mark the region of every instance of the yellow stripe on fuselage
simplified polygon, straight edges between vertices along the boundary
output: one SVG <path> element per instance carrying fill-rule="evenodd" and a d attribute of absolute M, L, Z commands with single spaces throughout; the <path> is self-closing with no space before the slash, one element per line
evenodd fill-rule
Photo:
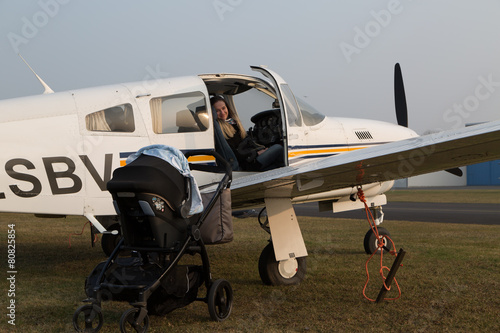
<path fill-rule="evenodd" d="M 201 155 L 197 156 L 192 156 L 188 158 L 188 162 L 193 163 L 204 163 L 215 162 L 215 158 L 213 156 L 205 155 Z M 121 161 L 120 159 L 120 166 L 122 166 L 122 167 L 126 165 L 126 159 L 122 159 Z"/>
<path fill-rule="evenodd" d="M 334 154 L 344 152 L 357 150 L 362 149 L 367 147 L 347 147 L 345 148 L 339 148 L 321 149 L 301 150 L 297 150 L 289 152 L 288 155 L 289 158 L 299 157 L 311 155 L 324 154 Z"/>
<path fill-rule="evenodd" d="M 208 155 L 201 155 L 197 156 L 192 156 L 188 158 L 188 162 L 193 163 L 202 163 L 213 162 L 215 161 L 215 157 Z"/>

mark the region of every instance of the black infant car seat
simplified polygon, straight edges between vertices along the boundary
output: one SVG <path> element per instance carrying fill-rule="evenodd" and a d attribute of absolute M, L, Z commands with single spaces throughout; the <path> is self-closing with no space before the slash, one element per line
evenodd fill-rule
<path fill-rule="evenodd" d="M 167 162 L 159 158 L 146 155 L 141 156 L 123 168 L 116 169 L 113 175 L 113 179 L 108 183 L 108 190 L 112 193 L 116 210 L 120 212 L 122 232 L 125 239 L 125 244 L 129 246 L 156 247 L 162 248 L 173 247 L 176 243 L 185 239 L 187 230 L 186 225 L 196 223 L 196 216 L 188 220 L 187 218 L 192 203 L 190 178 L 185 177 L 174 167 Z"/>

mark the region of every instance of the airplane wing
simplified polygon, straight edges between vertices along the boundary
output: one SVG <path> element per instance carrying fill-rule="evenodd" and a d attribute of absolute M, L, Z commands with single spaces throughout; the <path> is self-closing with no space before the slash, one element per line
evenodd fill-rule
<path fill-rule="evenodd" d="M 286 167 L 235 179 L 231 185 L 233 208 L 242 208 L 264 204 L 264 198 L 277 198 L 282 197 L 293 198 L 343 188 L 404 178 L 437 171 L 496 159 L 500 157 L 500 121 L 494 121 L 457 130 L 452 130 L 390 143 L 345 153 L 304 164 L 296 167 Z"/>

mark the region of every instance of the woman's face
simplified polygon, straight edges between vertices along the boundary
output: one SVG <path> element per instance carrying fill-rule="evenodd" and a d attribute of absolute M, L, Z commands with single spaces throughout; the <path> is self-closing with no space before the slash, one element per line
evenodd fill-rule
<path fill-rule="evenodd" d="M 216 111 L 218 119 L 222 120 L 226 120 L 228 117 L 228 110 L 224 101 L 218 101 L 213 104 L 213 106 Z"/>

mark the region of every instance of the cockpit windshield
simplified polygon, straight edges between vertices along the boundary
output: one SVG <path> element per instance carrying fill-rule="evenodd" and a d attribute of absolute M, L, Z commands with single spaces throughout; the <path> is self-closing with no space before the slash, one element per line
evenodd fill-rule
<path fill-rule="evenodd" d="M 302 114 L 303 121 L 306 126 L 312 126 L 316 125 L 320 123 L 324 120 L 326 116 L 322 114 L 313 107 L 304 101 L 299 98 L 296 98 L 297 101 L 300 109 L 300 111 Z"/>

